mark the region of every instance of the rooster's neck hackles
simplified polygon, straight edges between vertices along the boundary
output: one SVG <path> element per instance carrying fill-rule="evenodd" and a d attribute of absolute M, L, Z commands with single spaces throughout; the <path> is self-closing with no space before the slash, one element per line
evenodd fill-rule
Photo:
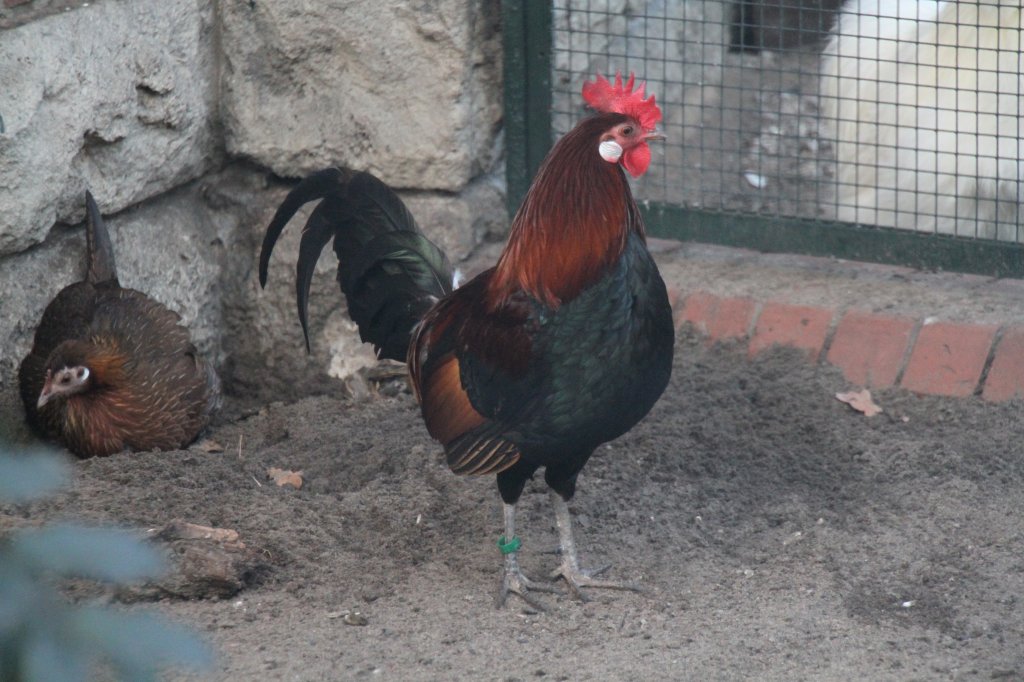
<path fill-rule="evenodd" d="M 556 144 L 544 161 L 512 225 L 509 240 L 497 266 L 489 291 L 492 305 L 500 305 L 521 290 L 552 308 L 570 300 L 607 271 L 620 257 L 630 232 L 645 235 L 642 220 L 621 166 L 625 165 L 633 175 L 642 175 L 649 165 L 650 153 L 645 140 L 625 151 L 618 143 L 601 139 L 615 126 L 630 120 L 650 134 L 662 117 L 654 96 L 645 97 L 643 82 L 636 86 L 633 73 L 625 83 L 618 72 L 613 84 L 601 75 L 583 85 L 583 100 L 599 114 L 580 123 Z"/>
<path fill-rule="evenodd" d="M 621 168 L 602 159 L 598 151 L 600 137 L 614 126 L 629 120 L 624 114 L 609 113 L 587 118 L 558 142 L 543 163 L 512 225 L 508 243 L 497 265 L 490 291 L 493 302 L 500 303 L 520 289 L 552 308 L 573 298 L 587 286 L 601 277 L 620 256 L 630 233 L 644 234 L 643 225 L 628 183 Z"/>

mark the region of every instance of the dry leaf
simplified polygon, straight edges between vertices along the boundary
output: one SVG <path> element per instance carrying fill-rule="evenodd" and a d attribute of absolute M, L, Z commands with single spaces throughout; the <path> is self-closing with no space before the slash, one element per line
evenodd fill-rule
<path fill-rule="evenodd" d="M 220 453 L 224 452 L 224 447 L 216 441 L 209 439 L 205 439 L 196 446 L 205 453 Z"/>
<path fill-rule="evenodd" d="M 270 467 L 267 471 L 268 477 L 274 481 L 279 486 L 290 486 L 297 489 L 301 488 L 303 484 L 302 472 L 289 471 L 274 467 Z"/>
<path fill-rule="evenodd" d="M 884 411 L 872 399 L 871 393 L 867 388 L 857 392 L 837 393 L 835 397 L 842 402 L 849 404 L 852 408 L 862 413 L 868 417 L 876 415 Z"/>

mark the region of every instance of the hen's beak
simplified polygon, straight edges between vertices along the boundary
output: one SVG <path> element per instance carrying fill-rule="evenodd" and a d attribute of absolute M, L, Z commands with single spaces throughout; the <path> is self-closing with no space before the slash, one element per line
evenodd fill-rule
<path fill-rule="evenodd" d="M 656 130 L 645 134 L 643 139 L 646 141 L 664 141 L 667 137 L 661 132 Z"/>
<path fill-rule="evenodd" d="M 47 370 L 46 373 L 43 387 L 37 401 L 37 409 L 42 408 L 53 397 L 52 384 L 52 370 Z"/>

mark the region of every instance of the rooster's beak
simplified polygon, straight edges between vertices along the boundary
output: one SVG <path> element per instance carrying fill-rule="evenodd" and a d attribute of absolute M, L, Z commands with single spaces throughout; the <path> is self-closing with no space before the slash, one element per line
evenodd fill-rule
<path fill-rule="evenodd" d="M 644 135 L 644 141 L 662 141 L 666 139 L 665 135 L 659 131 L 655 130 Z"/>

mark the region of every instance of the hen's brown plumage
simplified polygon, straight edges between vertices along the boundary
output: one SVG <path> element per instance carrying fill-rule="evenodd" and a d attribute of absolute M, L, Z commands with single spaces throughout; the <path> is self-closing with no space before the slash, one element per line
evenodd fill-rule
<path fill-rule="evenodd" d="M 189 444 L 207 424 L 220 399 L 220 383 L 213 369 L 199 356 L 177 314 L 138 291 L 119 286 L 107 231 L 91 196 L 87 192 L 88 224 L 88 269 L 86 279 L 64 288 L 47 307 L 36 331 L 33 348 L 19 368 L 19 384 L 28 423 L 43 436 L 59 441 L 79 457 L 111 455 L 122 450 L 175 449 Z"/>

